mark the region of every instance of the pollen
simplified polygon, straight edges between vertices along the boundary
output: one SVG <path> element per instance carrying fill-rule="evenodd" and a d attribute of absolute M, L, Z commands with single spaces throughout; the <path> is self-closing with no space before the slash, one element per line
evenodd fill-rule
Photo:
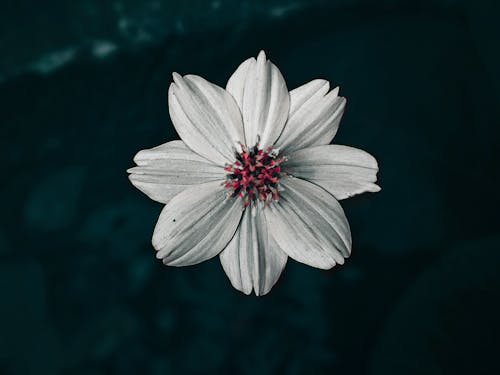
<path fill-rule="evenodd" d="M 283 174 L 280 164 L 285 161 L 284 157 L 278 158 L 278 150 L 272 149 L 272 145 L 265 150 L 259 148 L 259 142 L 254 147 L 248 148 L 241 143 L 241 152 L 235 152 L 235 162 L 225 166 L 226 176 L 225 187 L 232 190 L 229 196 L 234 198 L 238 197 L 243 199 L 245 208 L 251 203 L 259 200 L 268 205 L 272 200 L 278 201 L 279 181 Z"/>

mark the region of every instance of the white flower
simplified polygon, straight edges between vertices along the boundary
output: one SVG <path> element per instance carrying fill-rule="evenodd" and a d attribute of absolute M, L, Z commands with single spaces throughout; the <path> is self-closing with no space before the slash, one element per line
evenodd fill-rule
<path fill-rule="evenodd" d="M 158 257 L 165 265 L 180 266 L 193 265 L 219 255 L 224 270 L 235 288 L 247 294 L 263 295 L 269 292 L 284 268 L 288 257 L 314 267 L 328 269 L 344 262 L 351 252 L 351 236 L 348 222 L 338 201 L 363 192 L 381 190 L 375 183 L 378 169 L 376 160 L 366 152 L 351 147 L 329 144 L 336 133 L 347 101 L 338 95 L 338 87 L 329 92 L 329 82 L 320 79 L 314 80 L 289 92 L 280 71 L 261 51 L 257 58 L 251 58 L 243 62 L 230 78 L 225 90 L 195 75 L 181 76 L 175 73 L 168 94 L 169 112 L 173 123 L 182 141 L 172 141 L 151 149 L 140 151 L 134 158 L 137 166 L 128 170 L 131 182 L 152 199 L 165 204 L 155 228 L 152 241 Z"/>

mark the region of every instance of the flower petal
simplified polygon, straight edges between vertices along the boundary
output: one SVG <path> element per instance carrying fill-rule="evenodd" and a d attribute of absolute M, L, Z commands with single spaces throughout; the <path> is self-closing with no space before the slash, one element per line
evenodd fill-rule
<path fill-rule="evenodd" d="M 345 108 L 346 99 L 338 96 L 338 87 L 328 93 L 330 86 L 328 81 L 317 79 L 295 89 L 290 92 L 290 111 L 287 123 L 275 146 L 281 149 L 281 153 L 285 153 L 312 146 L 329 144 L 335 135 Z"/>
<path fill-rule="evenodd" d="M 239 109 L 232 96 L 223 89 L 195 75 L 187 75 L 183 77 L 174 72 L 173 76 L 174 82 L 169 87 L 169 112 L 173 123 L 179 135 L 189 148 L 209 160 L 219 165 L 234 162 L 234 150 L 238 143 L 244 141 L 243 125 Z"/>
<path fill-rule="evenodd" d="M 284 165 L 286 172 L 296 177 L 302 178 L 322 187 L 329 192 L 338 200 L 344 199 L 365 192 L 375 192 L 380 191 L 380 187 L 374 183 L 377 179 L 378 165 L 376 159 L 368 153 L 362 150 L 346 146 L 338 145 L 324 145 L 299 150 L 290 154 L 288 159 Z"/>
<path fill-rule="evenodd" d="M 260 146 L 264 148 L 273 144 L 282 131 L 288 116 L 290 102 L 288 90 L 285 82 L 278 68 L 266 58 L 265 52 L 261 51 L 256 59 L 251 57 L 242 63 L 228 81 L 226 88 L 233 96 L 241 110 L 245 133 L 246 145 L 250 147 L 254 146 L 260 137 Z"/>
<path fill-rule="evenodd" d="M 225 248 L 237 229 L 242 213 L 242 204 L 241 199 L 228 198 L 225 189 L 220 182 L 210 182 L 194 186 L 183 191 L 174 197 L 163 209 L 155 228 L 152 241 L 153 245 L 157 252 L 156 258 L 163 259 L 163 264 L 175 266 L 185 266 L 200 263 L 217 255 Z"/>
<path fill-rule="evenodd" d="M 220 260 L 224 270 L 232 283 L 233 287 L 246 294 L 250 294 L 253 288 L 257 296 L 267 294 L 277 281 L 287 262 L 287 255 L 281 250 L 272 237 L 269 236 L 267 223 L 263 211 L 263 207 L 259 207 L 252 204 L 247 207 L 243 216 L 239 227 L 234 236 L 227 246 L 220 255 Z"/>
<path fill-rule="evenodd" d="M 280 192 L 280 200 L 271 204 L 265 211 L 269 226 L 272 230 L 271 234 L 282 250 L 295 260 L 317 268 L 326 269 L 332 268 L 336 263 L 344 264 L 344 258 L 349 256 L 351 249 L 351 237 L 349 225 L 341 206 L 335 198 L 323 189 L 306 181 L 292 177 L 283 179 L 282 183 L 284 191 Z"/>
<path fill-rule="evenodd" d="M 224 182 L 225 170 L 220 166 L 215 165 L 192 151 L 181 141 L 172 141 L 156 147 L 138 152 L 134 158 L 135 163 L 139 166 L 126 170 L 130 173 L 129 178 L 133 185 L 154 200 L 163 203 L 167 203 L 176 195 L 188 187 L 194 185 L 216 180 Z"/>

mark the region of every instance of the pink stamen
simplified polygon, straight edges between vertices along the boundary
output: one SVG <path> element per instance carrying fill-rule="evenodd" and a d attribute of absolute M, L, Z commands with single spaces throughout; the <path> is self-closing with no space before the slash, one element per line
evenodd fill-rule
<path fill-rule="evenodd" d="M 225 187 L 233 190 L 230 197 L 240 197 L 243 199 L 245 208 L 253 201 L 259 200 L 267 204 L 272 200 L 278 201 L 278 185 L 281 174 L 281 170 L 280 163 L 286 159 L 282 158 L 276 159 L 277 154 L 270 146 L 265 150 L 258 148 L 258 143 L 253 147 L 248 149 L 240 142 L 241 152 L 235 152 L 236 160 L 232 165 L 227 165 L 224 169 L 228 172 Z"/>

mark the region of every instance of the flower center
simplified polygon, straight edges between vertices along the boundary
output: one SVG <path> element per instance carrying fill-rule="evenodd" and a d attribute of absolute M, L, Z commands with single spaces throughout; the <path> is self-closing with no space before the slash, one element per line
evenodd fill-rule
<path fill-rule="evenodd" d="M 259 148 L 259 142 L 253 147 L 248 149 L 242 144 L 240 144 L 242 150 L 241 153 L 235 152 L 236 161 L 231 165 L 227 164 L 224 171 L 227 171 L 225 187 L 232 190 L 230 197 L 241 197 L 244 201 L 244 205 L 248 206 L 250 202 L 260 200 L 267 204 L 272 200 L 278 201 L 278 187 L 280 178 L 282 174 L 280 165 L 286 158 L 276 158 L 279 151 L 274 149 L 270 146 L 265 150 Z"/>

